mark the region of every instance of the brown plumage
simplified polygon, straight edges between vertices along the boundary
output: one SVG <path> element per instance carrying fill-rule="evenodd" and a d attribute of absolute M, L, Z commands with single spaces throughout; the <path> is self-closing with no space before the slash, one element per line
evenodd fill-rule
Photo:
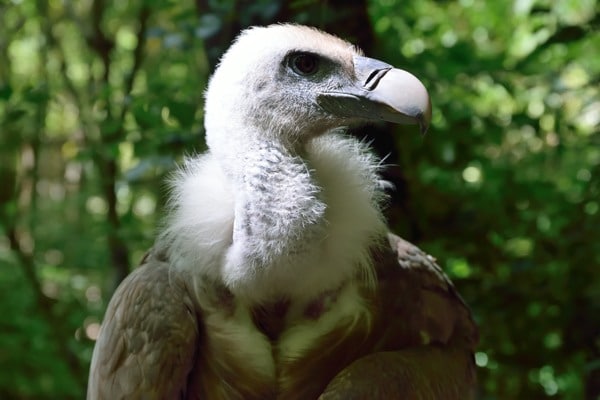
<path fill-rule="evenodd" d="M 282 368 L 275 382 L 248 367 L 243 351 L 237 348 L 235 340 L 219 329 L 220 311 L 225 308 L 230 316 L 235 313 L 230 293 L 223 287 L 206 285 L 205 304 L 194 302 L 189 277 L 171 272 L 162 255 L 151 250 L 140 265 L 120 286 L 107 310 L 101 338 L 97 345 L 100 350 L 90 380 L 89 397 L 101 399 L 135 398 L 154 399 L 324 399 L 434 399 L 459 400 L 471 398 L 476 383 L 473 353 L 478 340 L 478 333 L 469 310 L 451 283 L 432 258 L 401 238 L 389 234 L 389 246 L 373 255 L 377 261 L 378 291 L 363 288 L 374 322 L 369 330 L 366 321 L 358 321 L 350 331 L 347 324 L 342 324 L 321 339 L 301 360 L 282 360 Z M 285 317 L 285 305 L 275 305 L 254 311 L 256 328 L 275 341 L 282 328 L 269 329 L 264 327 L 278 326 Z M 161 315 L 156 319 L 144 319 L 141 315 Z M 122 307 L 126 301 L 134 306 Z"/>
<path fill-rule="evenodd" d="M 310 28 L 286 24 L 245 31 L 226 54 L 207 89 L 206 124 L 210 153 L 188 161 L 173 183 L 172 209 L 157 242 L 134 272 L 120 284 L 109 305 L 93 355 L 87 399 L 399 399 L 470 399 L 475 389 L 474 351 L 478 332 L 468 309 L 434 259 L 407 242 L 388 233 L 380 211 L 385 184 L 378 176 L 379 163 L 362 143 L 342 136 L 336 128 L 370 119 L 418 123 L 426 130 L 431 113 L 427 91 L 414 76 L 362 55 L 346 42 Z"/>

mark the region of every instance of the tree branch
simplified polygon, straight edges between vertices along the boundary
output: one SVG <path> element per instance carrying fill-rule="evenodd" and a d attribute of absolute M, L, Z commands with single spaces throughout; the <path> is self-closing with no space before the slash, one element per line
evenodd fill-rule
<path fill-rule="evenodd" d="M 36 270 L 35 262 L 33 256 L 22 249 L 19 243 L 18 236 L 15 227 L 11 227 L 7 233 L 11 249 L 16 256 L 18 261 L 21 266 L 27 281 L 33 292 L 35 308 L 48 327 L 53 343 L 57 346 L 57 350 L 60 358 L 65 361 L 69 370 L 76 382 L 80 382 L 80 378 L 82 375 L 82 367 L 81 362 L 68 346 L 67 336 L 62 328 L 65 325 L 59 321 L 63 320 L 63 316 L 57 315 L 54 311 L 54 307 L 55 301 L 49 298 L 43 293 L 39 279 Z"/>
<path fill-rule="evenodd" d="M 515 70 L 521 70 L 532 60 L 536 59 L 536 57 L 553 45 L 558 44 L 567 44 L 581 40 L 589 33 L 597 30 L 600 23 L 600 13 L 597 13 L 594 18 L 583 25 L 571 25 L 563 26 L 551 35 L 532 52 L 526 57 L 519 61 L 512 69 Z"/>
<path fill-rule="evenodd" d="M 117 211 L 116 185 L 119 173 L 118 166 L 118 157 L 105 152 L 101 152 L 95 156 L 95 160 L 101 172 L 101 186 L 103 195 L 107 202 L 107 221 L 110 227 L 110 232 L 108 236 L 108 243 L 112 265 L 115 273 L 113 285 L 113 289 L 129 274 L 129 262 L 128 249 L 126 244 L 120 235 L 120 221 Z M 104 64 L 103 84 L 109 87 L 110 67 L 110 55 L 114 47 L 114 41 L 106 37 L 101 28 L 102 19 L 105 9 L 105 0 L 94 1 L 92 6 L 93 20 L 93 36 L 87 41 L 91 48 L 98 54 Z M 142 63 L 148 19 L 150 15 L 150 10 L 147 5 L 143 5 L 139 13 L 139 28 L 137 34 L 137 45 L 133 52 L 134 64 L 124 83 L 124 95 L 125 99 L 130 96 L 136 76 Z M 101 146 L 105 148 L 116 144 L 124 134 L 124 121 L 128 108 L 128 102 L 124 100 L 118 117 L 114 117 L 111 106 L 107 103 L 107 120 L 112 123 L 107 126 L 116 127 L 101 132 Z"/>

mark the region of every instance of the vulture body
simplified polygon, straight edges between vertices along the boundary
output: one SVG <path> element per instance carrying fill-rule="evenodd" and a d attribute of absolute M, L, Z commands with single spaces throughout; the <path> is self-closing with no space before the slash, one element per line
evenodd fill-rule
<path fill-rule="evenodd" d="M 364 143 L 343 135 L 341 128 L 374 119 L 419 124 L 425 131 L 431 115 L 429 98 L 423 85 L 411 74 L 365 56 L 343 40 L 311 28 L 295 25 L 276 25 L 245 30 L 224 55 L 209 84 L 206 95 L 205 122 L 209 152 L 187 160 L 172 181 L 170 212 L 155 244 L 135 271 L 123 281 L 110 301 L 93 354 L 87 399 L 469 399 L 473 394 L 475 377 L 472 353 L 477 341 L 477 331 L 468 309 L 433 259 L 399 237 L 389 234 L 380 210 L 386 184 L 378 175 L 380 164 Z"/>

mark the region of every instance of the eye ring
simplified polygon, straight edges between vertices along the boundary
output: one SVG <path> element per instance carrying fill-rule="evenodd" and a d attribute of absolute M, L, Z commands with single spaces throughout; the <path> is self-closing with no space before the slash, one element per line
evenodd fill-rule
<path fill-rule="evenodd" d="M 296 53 L 290 56 L 289 64 L 293 71 L 298 74 L 303 76 L 307 76 L 314 75 L 318 71 L 320 63 L 319 57 L 314 54 L 305 52 Z"/>

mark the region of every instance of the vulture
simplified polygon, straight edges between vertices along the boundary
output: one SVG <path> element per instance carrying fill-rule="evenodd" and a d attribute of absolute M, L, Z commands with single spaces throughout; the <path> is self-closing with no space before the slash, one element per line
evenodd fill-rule
<path fill-rule="evenodd" d="M 187 158 L 172 178 L 168 209 L 154 245 L 134 271 L 118 287 L 109 303 L 93 353 L 87 399 L 255 399 L 468 399 L 474 397 L 476 381 L 473 354 L 478 335 L 471 313 L 434 258 L 389 232 L 382 214 L 388 183 L 380 177 L 382 164 L 364 142 L 345 134 L 347 128 L 378 120 L 419 125 L 424 132 L 431 120 L 431 103 L 424 85 L 410 73 L 364 55 L 348 42 L 311 27 L 282 24 L 245 29 L 221 58 L 206 91 L 204 119 L 208 152 Z"/>

